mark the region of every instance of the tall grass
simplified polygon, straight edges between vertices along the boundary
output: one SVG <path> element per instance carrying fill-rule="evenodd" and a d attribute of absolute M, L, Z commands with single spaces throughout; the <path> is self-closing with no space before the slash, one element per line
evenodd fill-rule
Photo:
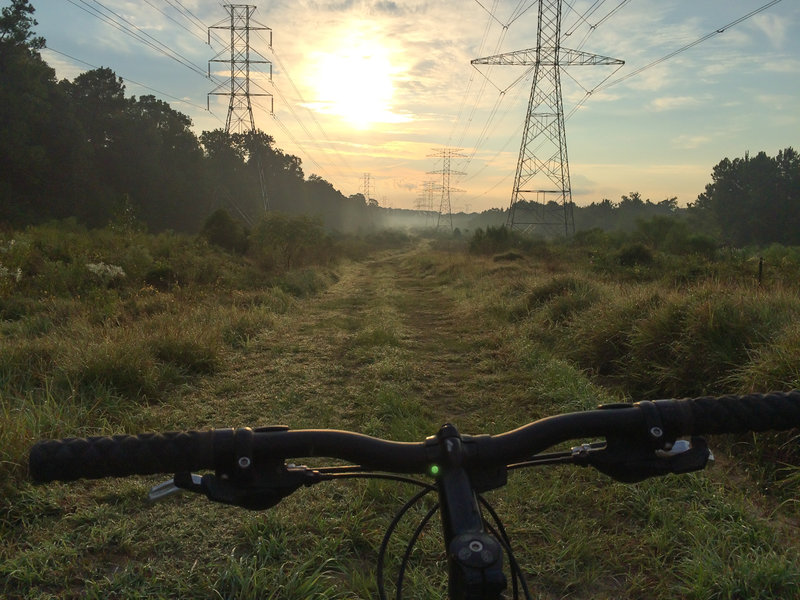
<path fill-rule="evenodd" d="M 632 396 L 637 385 L 675 385 L 674 378 L 624 379 L 633 360 L 647 361 L 649 371 L 683 368 L 675 354 L 659 353 L 657 339 L 679 346 L 690 331 L 706 341 L 689 343 L 684 356 L 713 355 L 746 357 L 719 381 L 726 389 L 761 381 L 741 370 L 745 364 L 775 363 L 773 352 L 786 355 L 786 365 L 767 375 L 777 380 L 791 378 L 791 343 L 796 331 L 792 290 L 731 287 L 713 278 L 677 284 L 655 272 L 663 267 L 658 256 L 646 278 L 601 274 L 572 246 L 554 245 L 509 264 L 486 256 L 429 251 L 382 253 L 378 259 L 341 268 L 339 283 L 319 298 L 296 299 L 277 278 L 253 287 L 181 282 L 161 288 L 122 281 L 103 288 L 103 317 L 81 300 L 57 297 L 35 308 L 49 324 L 29 322 L 30 314 L 3 322 L 6 379 L 1 415 L 10 414 L 9 462 L 22 462 L 31 431 L 54 436 L 144 429 L 143 419 L 160 419 L 155 428 L 288 422 L 292 426 L 338 427 L 404 440 L 419 440 L 449 420 L 465 433 L 497 433 L 558 412 L 580 410 Z M 375 597 L 374 566 L 383 531 L 410 493 L 401 483 L 340 481 L 304 489 L 266 513 L 241 511 L 185 495 L 151 507 L 140 499 L 151 477 L 34 487 L 20 481 L 25 465 L 18 465 L 0 510 L 4 548 L 0 548 L 0 592 L 12 597 L 62 595 L 97 597 Z M 552 468 L 511 472 L 508 486 L 488 495 L 506 523 L 535 597 L 725 598 L 797 596 L 797 543 L 791 533 L 792 513 L 761 492 L 746 471 L 720 452 L 718 469 L 623 486 L 590 469 Z M 442 598 L 446 555 L 436 523 L 431 523 L 414 551 L 405 589 L 410 598 Z M 409 517 L 390 546 L 389 573 L 395 574 L 415 521 Z M 138 365 L 140 381 L 130 372 L 119 382 L 102 365 L 102 352 Z M 190 390 L 173 403 L 166 401 L 178 384 Z M 778 353 L 771 331 L 787 343 Z M 435 500 L 411 511 L 419 518 Z M 19 425 L 20 411 L 29 424 Z M 31 368 L 21 369 L 23 355 Z"/>
<path fill-rule="evenodd" d="M 74 433 L 111 433 L 143 425 L 136 417 L 140 403 L 160 402 L 174 386 L 214 373 L 232 348 L 242 349 L 273 325 L 275 315 L 287 312 L 297 297 L 314 296 L 336 279 L 330 270 L 313 268 L 310 254 L 303 254 L 306 267 L 298 272 L 282 268 L 270 271 L 240 255 L 209 245 L 204 239 L 172 234 L 151 235 L 104 230 L 87 230 L 73 223 L 56 223 L 0 235 L 0 405 L 0 479 L 11 482 L 24 476 L 26 450 L 37 437 Z M 329 267 L 331 255 L 323 260 Z"/>

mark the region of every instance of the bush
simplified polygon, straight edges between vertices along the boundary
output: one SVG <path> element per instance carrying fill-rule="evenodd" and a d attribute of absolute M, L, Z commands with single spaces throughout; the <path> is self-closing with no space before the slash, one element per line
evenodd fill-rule
<path fill-rule="evenodd" d="M 485 231 L 479 228 L 475 231 L 469 243 L 469 252 L 475 254 L 482 254 L 486 255 L 497 254 L 510 249 L 513 244 L 513 239 L 509 229 L 503 226 L 488 226 Z"/>
<path fill-rule="evenodd" d="M 201 236 L 210 243 L 232 252 L 243 254 L 246 252 L 248 244 L 247 233 L 242 225 L 231 217 L 224 209 L 220 208 L 209 216 L 202 227 Z"/>
<path fill-rule="evenodd" d="M 327 264 L 334 256 L 332 240 L 325 234 L 320 220 L 302 215 L 296 216 L 273 212 L 264 216 L 256 226 L 250 237 L 250 252 L 264 268 L 289 269 L 314 264 Z"/>
<path fill-rule="evenodd" d="M 653 256 L 652 251 L 642 243 L 636 242 L 623 246 L 617 254 L 617 259 L 620 265 L 627 267 L 640 266 L 647 266 L 653 263 Z"/>

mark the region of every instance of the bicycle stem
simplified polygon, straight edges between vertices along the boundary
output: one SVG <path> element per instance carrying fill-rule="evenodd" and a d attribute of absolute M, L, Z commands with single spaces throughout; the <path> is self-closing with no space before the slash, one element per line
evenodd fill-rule
<path fill-rule="evenodd" d="M 503 571 L 503 554 L 501 545 L 494 537 L 485 531 L 482 516 L 473 484 L 467 471 L 463 466 L 464 448 L 460 434 L 453 425 L 447 424 L 441 427 L 435 438 L 441 451 L 440 475 L 437 483 L 445 545 L 448 558 L 449 583 L 448 593 L 451 600 L 497 600 L 508 585 Z"/>

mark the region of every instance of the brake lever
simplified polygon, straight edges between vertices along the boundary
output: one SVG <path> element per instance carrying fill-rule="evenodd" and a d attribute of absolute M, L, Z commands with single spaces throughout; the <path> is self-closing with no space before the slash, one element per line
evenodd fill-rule
<path fill-rule="evenodd" d="M 704 438 L 700 437 L 692 437 L 690 442 L 679 440 L 668 450 L 656 450 L 644 444 L 618 439 L 610 441 L 605 449 L 589 453 L 585 457 L 583 463 L 594 467 L 600 471 L 618 481 L 626 483 L 635 483 L 651 477 L 662 476 L 672 473 L 681 474 L 704 469 L 713 456 Z"/>
<path fill-rule="evenodd" d="M 182 473 L 151 488 L 148 494 L 148 499 L 152 502 L 160 501 L 183 490 L 187 490 L 195 492 L 200 490 L 202 478 L 199 474 Z M 181 485 L 176 484 L 176 479 L 180 481 Z M 188 486 L 193 486 L 198 489 L 192 489 Z"/>
<path fill-rule="evenodd" d="M 305 466 L 284 465 L 278 470 L 269 470 L 265 473 L 256 472 L 248 479 L 233 477 L 226 473 L 209 474 L 203 475 L 198 486 L 194 477 L 189 478 L 188 474 L 177 474 L 175 482 L 175 486 L 204 494 L 212 501 L 241 507 L 252 510 L 263 510 L 274 506 L 301 487 L 306 487 L 324 480 L 327 476 Z"/>

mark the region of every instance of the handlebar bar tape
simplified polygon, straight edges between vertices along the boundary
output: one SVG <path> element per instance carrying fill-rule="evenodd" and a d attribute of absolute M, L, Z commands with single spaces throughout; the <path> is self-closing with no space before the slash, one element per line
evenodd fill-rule
<path fill-rule="evenodd" d="M 32 447 L 29 458 L 30 475 L 36 482 L 46 482 L 55 480 L 70 481 L 82 478 L 93 478 L 184 472 L 214 467 L 212 441 L 213 431 L 191 431 L 132 435 L 121 435 L 106 437 L 72 438 L 39 442 Z"/>

